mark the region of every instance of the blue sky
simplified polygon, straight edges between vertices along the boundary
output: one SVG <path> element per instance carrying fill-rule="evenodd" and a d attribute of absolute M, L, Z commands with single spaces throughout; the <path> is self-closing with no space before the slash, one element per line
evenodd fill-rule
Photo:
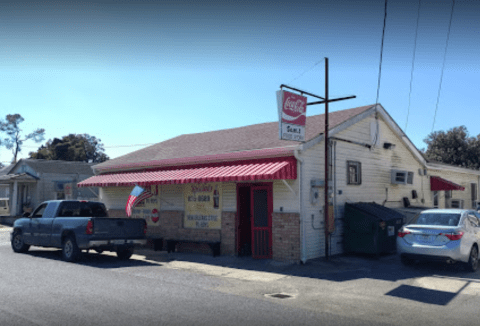
<path fill-rule="evenodd" d="M 384 13 L 384 0 L 353 1 L 126 1 L 24 1 L 0 2 L 0 96 L 2 100 L 1 119 L 7 114 L 20 113 L 26 120 L 20 127 L 27 133 L 37 128 L 46 128 L 46 140 L 72 133 L 87 133 L 101 139 L 109 156 L 115 158 L 143 147 L 136 145 L 157 143 L 181 134 L 203 132 L 278 120 L 275 92 L 282 83 L 324 96 L 324 58 L 329 57 L 330 97 L 356 95 L 356 99 L 329 104 L 330 110 L 334 111 L 376 103 L 381 41 Z M 410 80 L 418 11 L 418 0 L 388 0 L 388 6 L 379 101 L 419 149 L 427 147 L 423 141 L 432 130 L 445 130 L 465 124 L 472 137 L 480 134 L 476 94 L 480 88 L 479 73 L 480 37 L 480 1 L 456 0 L 435 125 L 433 126 L 451 8 L 452 0 L 422 1 L 411 93 Z M 41 145 L 30 141 L 25 144 L 19 157 L 26 157 Z M 324 113 L 324 105 L 309 106 L 307 116 Z M 7 164 L 13 155 L 3 148 L 0 152 L 0 161 Z"/>

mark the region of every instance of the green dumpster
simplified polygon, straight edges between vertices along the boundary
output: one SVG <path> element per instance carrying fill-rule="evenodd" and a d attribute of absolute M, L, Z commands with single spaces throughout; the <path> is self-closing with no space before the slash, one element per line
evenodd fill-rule
<path fill-rule="evenodd" d="M 396 238 L 398 231 L 404 223 L 405 219 L 404 215 L 394 210 L 375 203 L 370 203 L 361 202 L 357 203 L 345 203 L 344 228 L 344 246 L 345 252 L 350 252 L 372 254 L 391 253 L 396 251 Z"/>

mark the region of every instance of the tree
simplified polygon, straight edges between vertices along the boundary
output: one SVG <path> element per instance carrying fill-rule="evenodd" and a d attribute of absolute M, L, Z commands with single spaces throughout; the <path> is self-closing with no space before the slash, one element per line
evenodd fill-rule
<path fill-rule="evenodd" d="M 87 134 L 70 134 L 61 138 L 55 138 L 52 140 L 48 140 L 46 144 L 41 146 L 36 152 L 30 152 L 29 154 L 31 158 L 37 159 L 56 160 L 77 161 L 93 163 L 99 163 L 108 160 L 109 158 L 104 152 L 104 148 L 101 140 Z"/>
<path fill-rule="evenodd" d="M 427 160 L 435 161 L 452 165 L 469 168 L 480 169 L 480 134 L 476 137 L 470 137 L 465 126 L 461 126 L 450 129 L 446 132 L 442 131 L 431 132 L 424 141 L 428 146 L 424 154 Z"/>
<path fill-rule="evenodd" d="M 25 119 L 19 114 L 14 114 L 12 115 L 7 115 L 5 121 L 0 121 L 0 131 L 6 133 L 7 137 L 3 139 L 3 140 L 0 144 L 11 150 L 13 155 L 12 163 L 16 163 L 18 154 L 21 151 L 23 143 L 28 140 L 31 139 L 38 143 L 44 139 L 45 130 L 43 128 L 39 128 L 32 132 L 22 137 L 21 134 L 22 130 L 19 126 Z"/>

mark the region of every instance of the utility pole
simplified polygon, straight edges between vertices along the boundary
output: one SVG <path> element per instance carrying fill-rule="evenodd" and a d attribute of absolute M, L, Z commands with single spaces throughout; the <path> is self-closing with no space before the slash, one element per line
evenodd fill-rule
<path fill-rule="evenodd" d="M 298 92 L 304 94 L 320 99 L 321 101 L 307 103 L 307 107 L 309 105 L 325 104 L 325 115 L 324 132 L 325 150 L 324 148 L 325 153 L 324 156 L 325 160 L 324 165 L 325 166 L 324 173 L 325 183 L 324 200 L 324 223 L 325 245 L 325 256 L 328 261 L 329 257 L 329 238 L 330 234 L 329 215 L 329 193 L 328 189 L 329 185 L 328 179 L 329 169 L 328 162 L 329 164 L 329 140 L 328 136 L 329 124 L 329 110 L 328 104 L 332 102 L 356 98 L 356 96 L 350 96 L 341 98 L 329 99 L 329 84 L 328 63 L 328 59 L 326 56 L 325 61 L 325 97 L 321 97 L 317 95 L 312 94 L 305 91 L 293 88 L 283 84 L 280 85 L 280 89 L 284 87 Z"/>

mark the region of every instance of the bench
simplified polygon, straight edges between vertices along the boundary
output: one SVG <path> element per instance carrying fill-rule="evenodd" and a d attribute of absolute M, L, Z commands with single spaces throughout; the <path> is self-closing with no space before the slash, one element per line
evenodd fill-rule
<path fill-rule="evenodd" d="M 219 256 L 220 254 L 221 242 L 219 241 L 213 241 L 191 240 L 173 239 L 170 239 L 166 240 L 167 247 L 167 251 L 168 253 L 173 252 L 175 252 L 177 243 L 187 243 L 202 244 L 206 244 L 210 247 L 212 251 L 213 257 Z"/>

